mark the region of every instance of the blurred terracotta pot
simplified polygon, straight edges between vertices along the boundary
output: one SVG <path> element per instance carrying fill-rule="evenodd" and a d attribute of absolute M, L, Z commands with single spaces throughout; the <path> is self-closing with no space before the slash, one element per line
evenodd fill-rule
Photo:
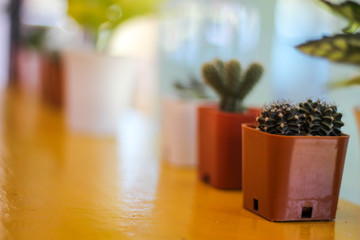
<path fill-rule="evenodd" d="M 204 181 L 217 188 L 224 189 L 242 189 L 242 147 L 241 143 L 242 139 L 242 130 L 241 125 L 244 123 L 253 123 L 260 112 L 260 109 L 250 108 L 247 112 L 243 114 L 223 112 L 218 110 L 217 106 L 200 106 L 198 109 L 198 175 L 200 180 Z"/>
<path fill-rule="evenodd" d="M 243 131 L 243 207 L 271 221 L 297 221 L 320 220 L 330 220 L 335 218 L 343 170 L 349 135 L 344 135 L 337 137 L 303 136 L 285 136 L 270 134 L 257 130 L 251 125 L 243 124 Z"/>
<path fill-rule="evenodd" d="M 55 106 L 59 107 L 63 107 L 64 96 L 63 95 L 64 91 L 63 90 L 63 84 L 64 80 L 63 75 L 63 66 L 61 57 L 58 52 L 43 52 L 42 70 L 42 74 L 41 83 L 42 95 L 45 101 Z"/>
<path fill-rule="evenodd" d="M 360 106 L 358 106 L 354 108 L 354 111 L 356 119 L 358 129 L 359 135 L 360 137 Z"/>
<path fill-rule="evenodd" d="M 20 48 L 18 55 L 18 74 L 21 87 L 27 91 L 36 94 L 41 93 L 41 95 L 46 102 L 61 108 L 63 104 L 63 74 L 61 56 L 55 51 L 38 50 L 29 48 Z"/>
<path fill-rule="evenodd" d="M 186 100 L 174 98 L 167 98 L 163 100 L 162 127 L 163 125 L 162 134 L 162 158 L 174 165 L 185 167 L 192 167 L 196 165 L 197 149 L 196 145 L 197 133 L 197 107 L 201 104 L 209 101 L 203 100 Z M 209 102 L 209 106 L 213 104 Z"/>
<path fill-rule="evenodd" d="M 77 51 L 64 51 L 63 53 L 65 76 L 65 85 L 64 90 L 67 123 L 70 128 L 75 131 L 85 133 L 101 135 L 115 135 L 118 130 L 120 117 L 121 113 L 130 106 L 131 101 L 134 91 L 136 76 L 136 63 L 135 59 L 108 56 L 98 54 L 93 52 Z"/>

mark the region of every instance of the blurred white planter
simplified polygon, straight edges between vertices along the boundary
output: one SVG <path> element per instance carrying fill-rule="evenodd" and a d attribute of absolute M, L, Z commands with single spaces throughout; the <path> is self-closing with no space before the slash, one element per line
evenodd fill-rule
<path fill-rule="evenodd" d="M 174 165 L 185 167 L 192 167 L 196 165 L 197 153 L 197 107 L 202 104 L 208 103 L 209 104 L 214 104 L 209 101 L 203 100 L 185 100 L 173 98 L 167 98 L 163 100 L 162 119 L 163 123 L 162 136 L 162 158 Z"/>
<path fill-rule="evenodd" d="M 134 59 L 109 56 L 97 54 L 92 52 L 76 51 L 66 51 L 63 53 L 65 76 L 65 95 L 66 117 L 67 123 L 70 128 L 75 131 L 89 134 L 106 135 L 115 135 L 118 129 L 121 112 L 125 109 L 130 106 L 136 79 L 136 62 Z"/>

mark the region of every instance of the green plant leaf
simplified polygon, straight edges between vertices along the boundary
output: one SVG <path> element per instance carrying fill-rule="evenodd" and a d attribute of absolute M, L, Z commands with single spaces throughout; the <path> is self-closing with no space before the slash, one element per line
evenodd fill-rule
<path fill-rule="evenodd" d="M 360 24 L 360 23 L 354 22 L 350 23 L 349 22 L 348 26 L 347 26 L 341 30 L 345 33 L 352 33 L 354 32 L 359 28 Z"/>
<path fill-rule="evenodd" d="M 342 30 L 346 33 L 352 33 L 356 31 L 360 25 L 360 5 L 357 3 L 353 1 L 346 1 L 340 4 L 334 4 L 328 1 L 324 0 L 319 0 L 328 7 L 335 13 L 341 16 L 349 21 L 349 25 L 345 28 Z"/>
<path fill-rule="evenodd" d="M 358 85 L 360 86 L 360 76 L 359 76 L 349 79 L 341 81 L 330 83 L 329 86 L 331 88 L 338 88 L 347 87 L 351 86 Z"/>
<path fill-rule="evenodd" d="M 131 18 L 136 16 L 153 12 L 163 0 L 68 0 L 68 14 L 72 17 L 87 31 L 89 35 L 93 37 L 94 41 L 97 41 L 102 27 L 106 25 L 106 31 L 112 32 L 119 24 Z"/>
<path fill-rule="evenodd" d="M 298 45 L 296 48 L 306 54 L 319 57 L 326 58 L 333 62 L 346 63 L 360 65 L 360 33 L 355 34 L 340 34 L 328 37 L 324 36 L 322 39 L 309 41 L 303 44 Z"/>

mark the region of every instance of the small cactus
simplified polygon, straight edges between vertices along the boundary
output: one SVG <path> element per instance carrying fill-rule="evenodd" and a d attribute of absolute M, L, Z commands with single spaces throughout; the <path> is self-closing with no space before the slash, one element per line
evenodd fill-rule
<path fill-rule="evenodd" d="M 299 104 L 299 109 L 301 113 L 307 116 L 304 125 L 303 124 L 304 131 L 308 132 L 310 135 L 319 136 L 317 135 L 324 136 L 339 136 L 341 133 L 341 127 L 345 124 L 341 120 L 342 114 L 337 112 L 337 107 L 329 105 L 326 103 L 322 103 L 319 101 L 313 102 L 310 98 L 308 101 Z"/>
<path fill-rule="evenodd" d="M 220 104 L 220 108 L 222 111 L 235 112 L 244 112 L 245 108 L 243 104 L 244 99 L 251 91 L 256 84 L 260 79 L 262 75 L 263 71 L 263 67 L 258 63 L 254 63 L 248 68 L 246 72 L 242 75 L 241 70 L 241 66 L 238 60 L 231 60 L 225 63 L 219 59 L 215 59 L 213 62 L 205 63 L 202 68 L 202 74 L 204 79 L 207 84 L 211 86 L 221 99 Z"/>
<path fill-rule="evenodd" d="M 297 106 L 292 105 L 288 102 L 276 103 L 264 107 L 260 115 L 257 119 L 258 124 L 257 129 L 266 132 L 273 134 L 295 136 L 302 136 L 306 135 L 317 136 L 337 136 L 341 135 L 341 128 L 344 124 L 341 120 L 342 114 L 337 112 L 337 106 L 332 106 L 326 103 L 318 101 L 314 102 L 310 99 L 303 103 L 299 103 Z"/>
<path fill-rule="evenodd" d="M 205 85 L 194 77 L 195 76 L 190 76 L 187 84 L 184 84 L 179 81 L 175 81 L 173 85 L 175 89 L 177 94 L 180 98 L 187 99 L 209 98 L 207 94 L 206 95 Z"/>
<path fill-rule="evenodd" d="M 288 102 L 282 103 L 275 103 L 269 106 L 265 106 L 262 111 L 260 116 L 256 120 L 259 122 L 258 129 L 272 134 L 287 135 L 302 135 L 302 121 L 304 117 L 300 115 L 298 108 L 296 106 L 292 105 Z"/>

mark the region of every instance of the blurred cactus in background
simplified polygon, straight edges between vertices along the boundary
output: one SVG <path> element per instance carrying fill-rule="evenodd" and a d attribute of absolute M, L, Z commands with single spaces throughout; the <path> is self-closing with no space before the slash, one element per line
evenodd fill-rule
<path fill-rule="evenodd" d="M 21 32 L 20 41 L 20 42 L 23 47 L 41 50 L 44 48 L 46 33 L 48 29 L 47 27 L 39 26 L 35 26 L 31 27 L 26 27 L 28 28 L 23 27 Z"/>
<path fill-rule="evenodd" d="M 149 13 L 155 11 L 159 3 L 164 0 L 86 0 L 68 0 L 68 14 L 77 21 L 78 24 L 82 26 L 93 42 L 95 43 L 98 50 L 104 50 L 113 30 L 121 23 L 133 17 Z"/>
<path fill-rule="evenodd" d="M 194 77 L 195 76 L 190 76 L 189 79 L 188 84 L 184 84 L 179 81 L 174 82 L 174 87 L 176 91 L 178 96 L 183 99 L 204 99 L 209 98 L 206 93 L 205 89 L 205 85 Z"/>
<path fill-rule="evenodd" d="M 202 74 L 204 79 L 206 83 L 212 87 L 221 99 L 220 106 L 221 111 L 236 112 L 243 112 L 247 109 L 244 106 L 243 102 L 245 98 L 251 91 L 261 78 L 263 71 L 263 67 L 257 63 L 253 63 L 246 71 L 243 76 L 240 62 L 236 60 L 231 60 L 225 63 L 219 59 L 215 59 L 213 62 L 205 63 L 202 68 Z"/>
<path fill-rule="evenodd" d="M 319 0 L 323 4 L 336 14 L 342 17 L 348 21 L 348 26 L 343 29 L 343 33 L 330 36 L 324 36 L 322 39 L 309 41 L 299 45 L 296 48 L 305 53 L 312 56 L 320 57 L 329 59 L 330 61 L 347 64 L 351 64 L 360 66 L 360 33 L 354 33 L 360 26 L 360 5 L 353 1 L 348 1 L 338 4 L 334 4 L 325 0 Z M 355 77 L 355 78 L 331 84 L 331 87 L 342 87 L 354 85 L 360 85 L 360 76 Z"/>

